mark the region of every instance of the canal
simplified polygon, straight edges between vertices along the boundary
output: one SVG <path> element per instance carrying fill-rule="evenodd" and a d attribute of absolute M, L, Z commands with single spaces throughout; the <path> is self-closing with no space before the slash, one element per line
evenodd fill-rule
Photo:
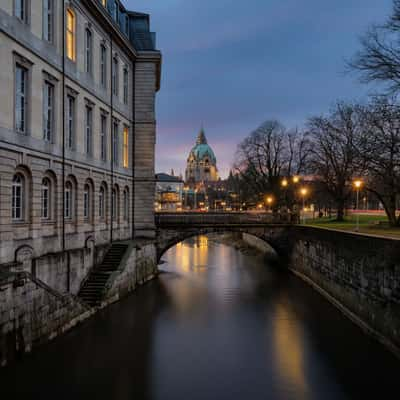
<path fill-rule="evenodd" d="M 160 277 L 141 288 L 132 295 L 102 311 L 79 327 L 7 368 L 0 370 L 0 388 L 5 399 L 133 400 L 137 399 L 172 400 L 245 400 L 272 399 L 292 400 L 368 399 L 389 398 L 389 393 L 400 393 L 400 364 L 398 360 L 344 317 L 339 311 L 303 282 L 249 249 L 243 252 L 204 235 L 177 245 L 164 254 Z"/>

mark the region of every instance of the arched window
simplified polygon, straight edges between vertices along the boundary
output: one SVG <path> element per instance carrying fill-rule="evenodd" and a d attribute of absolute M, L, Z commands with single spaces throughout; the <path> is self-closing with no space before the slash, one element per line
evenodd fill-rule
<path fill-rule="evenodd" d="M 90 213 L 90 188 L 88 184 L 85 184 L 84 188 L 84 192 L 83 194 L 84 198 L 83 205 L 84 209 L 83 210 L 84 217 L 85 219 L 89 219 Z"/>
<path fill-rule="evenodd" d="M 124 212 L 124 220 L 127 221 L 129 220 L 129 193 L 128 189 L 125 189 L 124 192 L 123 202 Z"/>
<path fill-rule="evenodd" d="M 51 188 L 51 184 L 48 178 L 44 178 L 42 181 L 41 192 L 41 218 L 44 219 L 50 219 L 51 213 L 50 206 L 51 208 L 50 201 L 51 201 L 50 196 L 51 192 L 50 189 Z"/>
<path fill-rule="evenodd" d="M 24 207 L 23 207 L 25 199 L 24 186 L 24 178 L 21 174 L 17 174 L 13 176 L 12 187 L 12 219 L 15 221 L 21 221 L 25 218 L 23 218 Z"/>
<path fill-rule="evenodd" d="M 105 189 L 103 185 L 101 188 L 100 186 L 99 197 L 99 218 L 102 220 L 106 219 L 105 218 Z"/>
<path fill-rule="evenodd" d="M 117 187 L 112 190 L 112 218 L 115 222 L 118 218 L 119 212 L 119 199 Z"/>
<path fill-rule="evenodd" d="M 76 59 L 76 26 L 75 15 L 74 11 L 70 8 L 68 8 L 66 12 L 66 52 L 67 56 L 70 60 L 75 61 Z"/>
<path fill-rule="evenodd" d="M 65 186 L 65 194 L 64 211 L 64 215 L 66 219 L 72 219 L 73 201 L 73 190 L 71 182 L 67 182 Z"/>

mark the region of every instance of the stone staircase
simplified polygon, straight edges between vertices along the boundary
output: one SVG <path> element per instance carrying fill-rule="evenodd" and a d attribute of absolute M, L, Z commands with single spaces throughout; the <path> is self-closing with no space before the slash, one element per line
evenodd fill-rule
<path fill-rule="evenodd" d="M 100 305 L 103 298 L 105 286 L 111 274 L 118 269 L 128 247 L 128 244 L 117 243 L 113 243 L 104 258 L 101 264 L 93 268 L 89 275 L 87 280 L 85 281 L 78 294 L 78 297 L 87 304 L 93 307 Z"/>

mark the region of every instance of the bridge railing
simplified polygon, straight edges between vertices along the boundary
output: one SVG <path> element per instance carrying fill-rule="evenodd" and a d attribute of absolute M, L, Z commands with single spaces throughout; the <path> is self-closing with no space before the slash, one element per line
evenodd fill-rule
<path fill-rule="evenodd" d="M 240 212 L 232 213 L 227 212 L 221 213 L 209 213 L 193 212 L 187 213 L 183 212 L 177 213 L 172 213 L 164 212 L 162 213 L 156 213 L 155 218 L 156 224 L 157 226 L 170 225 L 231 225 L 239 224 L 237 225 L 246 224 L 267 224 L 288 223 L 288 217 L 279 214 L 265 213 L 238 213 Z"/>

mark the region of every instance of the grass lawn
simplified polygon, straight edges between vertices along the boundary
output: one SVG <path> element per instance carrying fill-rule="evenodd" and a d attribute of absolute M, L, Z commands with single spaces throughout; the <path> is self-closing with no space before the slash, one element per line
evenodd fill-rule
<path fill-rule="evenodd" d="M 364 233 L 391 237 L 400 238 L 400 228 L 394 228 L 389 226 L 387 221 L 388 221 L 386 216 L 369 215 L 359 215 L 359 233 Z M 350 215 L 345 218 L 345 221 L 341 222 L 336 221 L 335 218 L 325 217 L 306 220 L 306 225 L 314 226 L 329 229 L 352 231 L 356 231 L 356 215 Z"/>

